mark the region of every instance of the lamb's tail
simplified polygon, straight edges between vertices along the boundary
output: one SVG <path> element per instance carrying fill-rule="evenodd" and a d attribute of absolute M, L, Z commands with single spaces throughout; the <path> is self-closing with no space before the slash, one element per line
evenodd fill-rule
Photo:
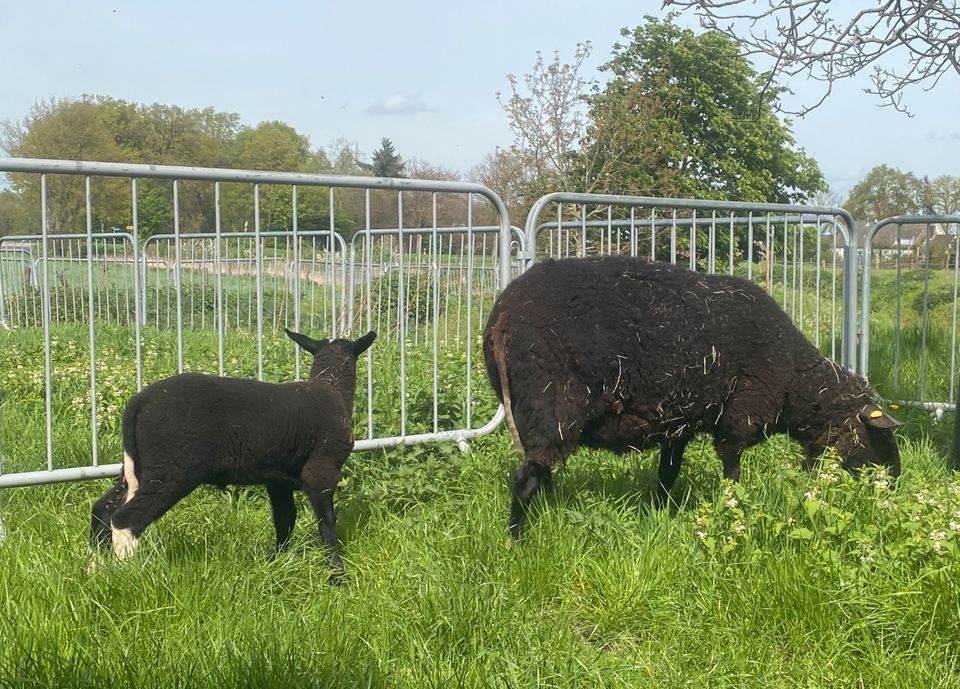
<path fill-rule="evenodd" d="M 490 338 L 490 345 L 491 355 L 494 360 L 501 390 L 501 394 L 507 423 L 511 433 L 515 447 L 521 455 L 526 454 L 520 438 L 513 415 L 509 382 L 506 365 L 505 348 L 506 331 L 499 327 L 500 319 L 498 319 L 491 331 Z"/>
<path fill-rule="evenodd" d="M 123 460 L 122 478 L 127 487 L 127 501 L 135 494 L 138 488 L 140 475 L 139 456 L 136 439 L 137 417 L 140 411 L 141 401 L 139 396 L 135 396 L 127 403 L 122 419 L 122 442 L 124 455 Z"/>

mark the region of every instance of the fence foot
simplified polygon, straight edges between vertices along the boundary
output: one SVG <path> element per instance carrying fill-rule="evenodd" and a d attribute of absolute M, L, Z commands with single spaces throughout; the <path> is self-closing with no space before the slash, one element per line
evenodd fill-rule
<path fill-rule="evenodd" d="M 470 451 L 470 446 L 468 441 L 463 434 L 459 434 L 456 439 L 457 446 L 463 454 L 468 454 Z"/>
<path fill-rule="evenodd" d="M 0 544 L 2 544 L 5 538 L 5 530 L 2 515 L 0 515 Z"/>

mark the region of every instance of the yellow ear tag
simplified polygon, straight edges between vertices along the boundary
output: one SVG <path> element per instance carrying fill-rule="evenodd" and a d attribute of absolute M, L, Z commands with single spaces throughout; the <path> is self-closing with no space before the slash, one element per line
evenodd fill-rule
<path fill-rule="evenodd" d="M 883 416 L 883 412 L 881 410 L 877 409 L 877 410 L 872 411 L 870 415 L 870 418 L 879 418 Z"/>

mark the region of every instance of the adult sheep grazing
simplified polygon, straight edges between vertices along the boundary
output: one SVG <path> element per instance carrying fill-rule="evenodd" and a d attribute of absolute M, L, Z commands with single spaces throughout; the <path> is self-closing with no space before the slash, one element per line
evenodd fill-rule
<path fill-rule="evenodd" d="M 271 504 L 278 552 L 286 546 L 297 518 L 293 490 L 304 490 L 318 519 L 320 533 L 325 543 L 334 577 L 343 573 L 336 529 L 333 495 L 340 478 L 341 468 L 353 448 L 352 417 L 356 383 L 356 361 L 377 337 L 373 330 L 355 341 L 345 339 L 319 340 L 287 330 L 287 335 L 314 357 L 307 381 L 278 384 L 200 374 L 181 374 L 151 384 L 128 400 L 122 420 L 124 454 L 122 472 L 108 492 L 92 508 L 91 541 L 103 550 L 112 545 L 118 559 L 130 558 L 144 529 L 201 484 L 265 484 Z"/>
<path fill-rule="evenodd" d="M 662 506 L 680 470 L 684 449 L 695 432 L 711 433 L 727 479 L 739 480 L 741 452 L 775 433 L 787 433 L 800 444 L 811 461 L 832 445 L 850 471 L 865 464 L 885 464 L 893 476 L 900 474 L 899 454 L 892 428 L 900 424 L 877 405 L 874 393 L 865 381 L 822 356 L 767 293 L 751 282 L 734 276 L 701 274 L 676 266 L 626 257 L 597 257 L 540 262 L 511 283 L 497 299 L 486 325 L 482 349 L 491 385 L 503 403 L 515 445 L 525 458 L 514 477 L 510 527 L 512 537 L 519 537 L 529 501 L 555 465 L 581 445 L 624 452 L 632 448 L 660 447 L 658 499 Z"/>

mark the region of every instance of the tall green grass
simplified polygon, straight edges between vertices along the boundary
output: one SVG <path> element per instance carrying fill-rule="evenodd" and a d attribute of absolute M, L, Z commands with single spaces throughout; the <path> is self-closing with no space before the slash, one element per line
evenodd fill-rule
<path fill-rule="evenodd" d="M 796 448 L 778 439 L 750 452 L 741 487 L 723 484 L 713 454 L 695 443 L 676 493 L 680 504 L 659 513 L 650 508 L 654 477 L 652 456 L 623 458 L 580 451 L 535 503 L 527 535 L 508 550 L 504 546 L 508 475 L 515 463 L 504 433 L 477 443 L 468 457 L 437 446 L 406 453 L 356 455 L 349 460 L 337 504 L 349 580 L 338 588 L 326 584 L 326 560 L 305 501 L 297 498 L 302 515 L 289 552 L 273 560 L 267 555 L 272 538 L 268 503 L 260 490 L 197 490 L 147 531 L 135 560 L 86 573 L 89 508 L 106 481 L 5 491 L 3 510 L 9 533 L 0 551 L 0 686 L 152 686 L 429 687 L 544 686 L 663 687 L 954 686 L 959 676 L 960 483 L 946 473 L 928 443 L 907 441 L 904 448 L 905 475 L 894 492 L 878 479 L 854 482 L 829 463 L 823 474 L 798 473 Z"/>
<path fill-rule="evenodd" d="M 352 455 L 336 498 L 348 580 L 339 588 L 328 585 L 325 555 L 307 502 L 298 495 L 299 522 L 288 553 L 270 558 L 273 535 L 268 501 L 260 488 L 198 489 L 148 529 L 135 559 L 121 564 L 106 558 L 92 573 L 86 541 L 91 504 L 109 487 L 106 480 L 1 491 L 0 505 L 8 536 L 0 547 L 0 686 L 174 687 L 271 686 L 298 687 L 851 687 L 960 686 L 960 480 L 944 468 L 950 426 L 914 409 L 899 412 L 909 422 L 899 433 L 904 473 L 894 491 L 878 473 L 853 480 L 828 455 L 821 471 L 805 473 L 797 447 L 780 436 L 746 453 L 742 484 L 725 484 L 709 442 L 692 442 L 671 509 L 653 511 L 654 453 L 621 456 L 583 450 L 573 456 L 534 503 L 527 535 L 508 550 L 505 545 L 510 475 L 518 463 L 504 431 L 476 441 L 467 456 L 446 445 Z M 1 441 L 6 472 L 44 467 L 42 347 L 36 331 L 0 332 Z M 90 441 L 86 328 L 58 323 L 53 332 L 55 442 L 62 465 L 86 465 Z M 97 326 L 100 440 L 106 462 L 119 456 L 119 409 L 136 387 L 130 366 L 131 332 L 119 326 Z M 494 411 L 476 346 L 468 363 L 465 348 L 450 346 L 440 351 L 440 415 L 462 423 L 466 366 L 473 374 L 473 413 L 481 417 Z M 399 353 L 391 337 L 377 342 L 375 413 L 380 432 L 398 422 Z M 425 360 L 407 361 L 410 433 L 432 424 L 432 371 Z M 147 382 L 176 369 L 176 337 L 167 330 L 147 329 L 143 374 Z M 226 342 L 225 372 L 251 377 L 257 373 L 254 336 L 234 331 Z M 211 333 L 187 332 L 184 342 L 187 369 L 216 371 L 216 339 Z M 281 381 L 293 376 L 293 349 L 279 334 L 264 345 L 264 378 Z M 881 322 L 873 336 L 880 368 L 888 368 Z M 357 398 L 356 433 L 365 433 L 365 395 Z M 915 358 L 919 341 L 910 338 L 905 354 Z M 927 336 L 929 345 L 941 346 L 942 335 Z"/>

